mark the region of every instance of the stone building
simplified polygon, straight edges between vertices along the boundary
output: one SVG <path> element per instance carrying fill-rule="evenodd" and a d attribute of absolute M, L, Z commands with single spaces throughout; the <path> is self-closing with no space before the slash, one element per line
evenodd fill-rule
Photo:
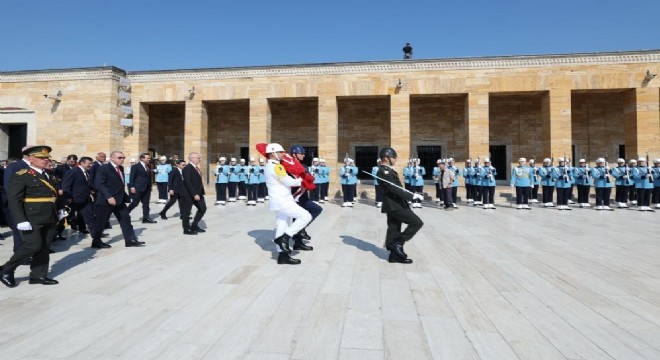
<path fill-rule="evenodd" d="M 146 150 L 160 154 L 200 152 L 211 168 L 219 156 L 258 157 L 253 145 L 260 142 L 279 142 L 286 148 L 295 142 L 307 147 L 316 156 L 325 158 L 335 171 L 347 152 L 361 167 L 370 168 L 375 162 L 378 149 L 391 144 L 403 159 L 417 155 L 429 167 L 439 158 L 454 156 L 460 164 L 467 158 L 491 157 L 503 180 L 509 175 L 511 165 L 520 157 L 541 159 L 545 157 L 606 158 L 647 156 L 660 158 L 660 80 L 654 77 L 660 70 L 660 50 L 626 52 L 368 62 L 229 68 L 128 72 L 116 67 L 0 72 L 0 159 L 14 154 L 26 143 L 52 144 L 56 160 L 70 153 L 93 155 L 97 152 L 121 149 L 131 158 Z"/>

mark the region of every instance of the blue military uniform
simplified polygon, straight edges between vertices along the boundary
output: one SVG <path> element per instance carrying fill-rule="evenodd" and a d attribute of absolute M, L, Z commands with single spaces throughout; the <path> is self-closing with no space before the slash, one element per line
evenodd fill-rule
<path fill-rule="evenodd" d="M 229 172 L 228 193 L 229 197 L 228 202 L 236 202 L 239 183 L 240 181 L 240 175 L 242 168 L 240 165 L 236 164 L 236 159 L 232 157 L 229 166 Z"/>
<path fill-rule="evenodd" d="M 259 175 L 260 167 L 255 164 L 254 158 L 250 158 L 250 165 L 244 167 L 245 172 L 246 176 L 247 198 L 247 205 L 256 206 L 258 194 L 259 179 Z"/>
<path fill-rule="evenodd" d="M 614 210 L 610 208 L 610 198 L 613 185 L 610 175 L 610 169 L 604 165 L 604 159 L 598 159 L 596 167 L 590 169 L 590 176 L 593 181 L 596 193 L 596 210 Z"/>
<path fill-rule="evenodd" d="M 238 200 L 247 200 L 247 189 L 248 171 L 248 167 L 245 163 L 245 159 L 241 159 L 240 162 L 239 169 L 238 196 Z"/>
<path fill-rule="evenodd" d="M 650 206 L 651 195 L 654 185 L 653 172 L 652 174 L 651 168 L 646 166 L 645 161 L 642 165 L 642 162 L 646 160 L 641 157 L 638 161 L 638 166 L 632 169 L 632 176 L 634 180 L 637 194 L 637 204 L 640 211 L 655 211 Z"/>
<path fill-rule="evenodd" d="M 415 160 L 416 165 L 409 168 L 410 180 L 410 187 L 412 192 L 416 193 L 423 194 L 424 179 L 423 178 L 426 174 L 426 169 L 418 164 L 419 158 Z M 421 200 L 417 199 L 413 200 L 412 207 L 415 208 L 422 208 Z"/>
<path fill-rule="evenodd" d="M 618 166 L 612 169 L 611 173 L 615 180 L 615 185 L 616 189 L 615 200 L 619 208 L 627 208 L 628 196 L 629 191 L 630 187 L 634 185 L 630 172 L 630 168 L 626 165 L 624 159 L 618 159 Z"/>
<path fill-rule="evenodd" d="M 480 180 L 480 184 L 482 188 L 482 201 L 484 209 L 495 209 L 494 204 L 494 197 L 496 186 L 496 182 L 495 177 L 497 174 L 496 168 L 490 165 L 490 162 L 485 162 L 484 166 L 480 168 L 478 176 Z"/>
<path fill-rule="evenodd" d="M 230 173 L 230 166 L 224 162 L 226 162 L 226 158 L 221 157 L 217 166 L 213 174 L 216 176 L 215 186 L 216 194 L 216 205 L 225 205 L 227 200 L 227 189 L 229 181 Z"/>
<path fill-rule="evenodd" d="M 264 203 L 268 193 L 267 191 L 267 187 L 265 177 L 265 163 L 264 159 L 260 159 L 259 162 L 258 180 L 259 180 L 258 188 L 257 193 L 257 202 Z"/>
<path fill-rule="evenodd" d="M 590 207 L 589 202 L 589 194 L 591 186 L 593 185 L 589 169 L 585 161 L 581 158 L 579 167 L 574 168 L 574 173 L 575 183 L 577 187 L 578 191 L 578 203 L 580 207 Z"/>
<path fill-rule="evenodd" d="M 557 191 L 557 206 L 558 210 L 571 210 L 568 206 L 568 200 L 570 196 L 570 192 L 573 180 L 574 173 L 570 166 L 563 164 L 561 164 L 557 167 L 553 168 L 552 177 L 555 182 L 555 186 Z M 560 160 L 560 164 L 565 162 L 562 160 Z"/>
<path fill-rule="evenodd" d="M 543 194 L 542 195 L 542 201 L 545 207 L 554 207 L 553 199 L 553 195 L 555 187 L 555 181 L 552 176 L 553 168 L 551 164 L 551 160 L 546 158 L 543 163 L 543 166 L 538 169 L 537 173 L 540 178 L 540 183 L 542 187 Z"/>
<path fill-rule="evenodd" d="M 355 194 L 357 181 L 357 177 L 358 171 L 357 167 L 350 165 L 353 161 L 349 159 L 349 163 L 348 163 L 340 168 L 340 175 L 341 179 L 342 191 L 344 199 L 343 207 L 352 207 L 355 200 Z"/>
<path fill-rule="evenodd" d="M 380 166 L 380 159 L 377 160 L 378 165 L 374 166 L 371 171 L 371 173 L 374 177 L 373 183 L 374 183 L 375 191 L 375 197 L 376 207 L 380 208 L 382 205 L 381 193 L 380 193 L 378 180 L 375 177 L 377 174 L 379 170 Z"/>
<path fill-rule="evenodd" d="M 167 163 L 167 158 L 163 156 L 160 159 L 161 162 L 158 163 L 153 171 L 156 173 L 155 178 L 159 195 L 159 203 L 167 203 L 168 199 L 168 185 L 169 174 L 172 170 L 171 164 Z"/>
<path fill-rule="evenodd" d="M 655 167 L 652 167 L 652 173 L 654 181 L 653 183 L 654 185 L 652 196 L 652 202 L 655 206 L 656 209 L 660 209 L 660 159 L 656 159 L 654 162 Z"/>
<path fill-rule="evenodd" d="M 518 205 L 518 209 L 531 209 L 528 204 L 531 188 L 533 185 L 534 170 L 525 164 L 526 159 L 522 158 L 519 161 L 520 165 L 513 168 L 511 175 L 511 186 L 516 188 L 516 204 Z"/>
<path fill-rule="evenodd" d="M 472 203 L 474 200 L 472 196 L 472 189 L 473 183 L 474 169 L 471 165 L 471 160 L 468 159 L 466 162 L 465 167 L 463 170 L 463 174 L 464 182 L 466 190 L 466 195 L 467 203 Z"/>

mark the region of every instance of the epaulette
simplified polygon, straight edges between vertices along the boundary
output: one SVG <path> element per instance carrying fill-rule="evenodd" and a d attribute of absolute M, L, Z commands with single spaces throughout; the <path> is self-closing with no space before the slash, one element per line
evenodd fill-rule
<path fill-rule="evenodd" d="M 14 174 L 21 176 L 19 175 L 23 175 L 26 174 L 28 170 L 26 169 L 22 169 L 18 171 Z"/>

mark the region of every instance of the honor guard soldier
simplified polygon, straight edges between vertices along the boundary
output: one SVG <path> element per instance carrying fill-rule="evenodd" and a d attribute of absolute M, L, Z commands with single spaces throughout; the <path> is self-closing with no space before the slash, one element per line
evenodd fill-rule
<path fill-rule="evenodd" d="M 216 196 L 216 200 L 215 205 L 225 205 L 227 200 L 227 188 L 229 180 L 230 173 L 229 166 L 226 162 L 226 157 L 223 156 L 219 158 L 218 163 L 214 172 L 216 179 L 215 184 Z"/>
<path fill-rule="evenodd" d="M 263 158 L 259 158 L 259 171 L 258 176 L 259 182 L 258 187 L 257 202 L 262 203 L 264 204 L 267 193 L 267 189 L 265 181 L 265 162 Z"/>
<path fill-rule="evenodd" d="M 49 249 L 50 243 L 53 238 L 58 220 L 64 217 L 63 211 L 58 211 L 56 202 L 58 193 L 52 178 L 45 174 L 44 170 L 50 158 L 51 149 L 49 146 L 41 145 L 27 148 L 23 152 L 30 164 L 29 168 L 20 170 L 11 175 L 6 193 L 9 208 L 16 225 L 22 236 L 22 244 L 5 264 L 0 267 L 0 281 L 9 288 L 17 286 L 14 276 L 15 269 L 31 257 L 29 284 L 56 285 L 57 281 L 47 277 L 49 265 Z"/>
<path fill-rule="evenodd" d="M 406 165 L 403 169 L 404 185 L 406 190 L 411 191 L 411 179 L 413 171 L 412 168 L 412 163 L 413 163 L 412 159 L 409 159 L 408 163 Z"/>
<path fill-rule="evenodd" d="M 627 201 L 628 203 L 628 192 L 630 184 L 634 183 L 630 175 L 630 170 L 626 164 L 625 160 L 620 157 L 617 161 L 617 167 L 612 169 L 611 173 L 615 180 L 616 192 L 615 196 L 615 200 L 619 208 L 628 208 Z"/>
<path fill-rule="evenodd" d="M 472 199 L 474 200 L 473 205 L 475 206 L 483 204 L 481 199 L 482 197 L 481 181 L 480 177 L 481 169 L 480 159 L 478 158 L 473 164 L 472 181 Z"/>
<path fill-rule="evenodd" d="M 628 187 L 628 198 L 631 204 L 634 205 L 638 205 L 637 196 L 637 189 L 635 185 L 636 182 L 632 176 L 632 173 L 634 169 L 637 165 L 637 161 L 635 159 L 631 159 L 628 163 L 628 167 L 630 175 L 630 184 Z"/>
<path fill-rule="evenodd" d="M 553 168 L 551 159 L 545 158 L 543 161 L 543 166 L 538 168 L 537 172 L 542 188 L 542 201 L 544 207 L 554 207 L 553 199 L 555 186 L 555 182 L 552 176 Z"/>
<path fill-rule="evenodd" d="M 266 182 L 270 198 L 269 205 L 270 209 L 276 211 L 276 229 L 274 242 L 277 246 L 278 256 L 278 264 L 300 264 L 301 260 L 291 258 L 289 254 L 291 250 L 289 243 L 290 239 L 304 229 L 312 220 L 312 215 L 306 210 L 297 204 L 291 192 L 291 187 L 300 187 L 302 184 L 302 179 L 289 176 L 284 168 L 280 163 L 286 153 L 280 144 L 272 143 L 266 146 L 265 152 L 268 157 L 268 160 L 265 171 Z"/>
<path fill-rule="evenodd" d="M 652 169 L 652 173 L 654 181 L 654 185 L 652 197 L 652 201 L 656 209 L 660 209 L 660 159 L 656 159 L 653 161 L 654 165 Z"/>
<path fill-rule="evenodd" d="M 596 210 L 603 210 L 614 211 L 610 206 L 610 201 L 611 191 L 613 187 L 613 184 L 610 177 L 610 169 L 604 158 L 598 158 L 596 161 L 596 167 L 590 169 L 590 175 L 593 180 L 596 193 Z"/>
<path fill-rule="evenodd" d="M 353 187 L 357 181 L 357 168 L 351 165 L 352 159 L 346 158 L 344 161 L 345 165 L 341 167 L 340 172 L 341 181 L 343 197 L 344 203 L 343 201 L 342 207 L 351 207 L 354 205 L 355 197 L 355 191 Z"/>
<path fill-rule="evenodd" d="M 413 161 L 412 174 L 411 172 L 410 181 L 411 190 L 413 193 L 422 194 L 423 196 L 423 189 L 424 181 L 423 177 L 426 173 L 424 166 L 420 166 L 420 159 L 416 157 Z M 412 206 L 414 208 L 423 208 L 421 203 L 423 198 L 414 200 L 413 199 Z"/>
<path fill-rule="evenodd" d="M 531 210 L 528 204 L 532 183 L 532 179 L 534 176 L 533 170 L 526 164 L 526 158 L 519 158 L 519 166 L 513 168 L 511 176 L 511 188 L 515 186 L 516 194 L 516 200 L 517 208 Z"/>
<path fill-rule="evenodd" d="M 246 163 L 245 159 L 240 159 L 240 164 L 238 165 L 239 169 L 238 196 L 238 200 L 247 200 L 247 191 L 248 167 Z"/>
<path fill-rule="evenodd" d="M 320 168 L 319 172 L 320 172 L 322 182 L 321 183 L 321 189 L 320 198 L 325 201 L 329 201 L 328 194 L 330 169 L 327 165 L 325 159 L 319 157 Z"/>
<path fill-rule="evenodd" d="M 167 211 L 179 200 L 183 185 L 183 176 L 182 171 L 186 164 L 185 160 L 176 159 L 170 161 L 174 163 L 174 168 L 168 175 L 168 192 L 170 196 L 169 200 L 159 214 L 161 219 L 166 220 L 168 219 L 166 215 Z M 180 214 L 181 212 L 181 205 L 179 202 Z"/>
<path fill-rule="evenodd" d="M 483 205 L 483 209 L 495 209 L 494 204 L 494 197 L 496 185 L 495 177 L 497 174 L 496 168 L 492 166 L 489 158 L 484 158 L 484 167 L 481 167 L 479 176 L 481 180 Z"/>
<path fill-rule="evenodd" d="M 436 165 L 433 169 L 432 174 L 433 179 L 436 190 L 436 194 L 435 198 L 438 205 L 443 201 L 443 196 L 444 196 L 440 186 L 439 179 L 439 175 L 441 170 L 440 165 L 441 161 L 442 162 L 441 158 L 436 160 Z"/>
<path fill-rule="evenodd" d="M 589 201 L 589 197 L 590 189 L 592 185 L 592 180 L 590 174 L 590 170 L 588 165 L 585 159 L 579 159 L 579 166 L 574 169 L 574 174 L 576 179 L 576 183 L 578 191 L 578 203 L 580 208 L 586 208 L 590 207 Z"/>
<path fill-rule="evenodd" d="M 461 175 L 460 169 L 456 166 L 454 164 L 454 158 L 449 158 L 447 164 L 447 169 L 454 172 L 454 179 L 452 185 L 452 207 L 457 208 L 456 202 L 457 200 L 457 192 L 459 185 L 459 178 Z"/>
<path fill-rule="evenodd" d="M 638 165 L 632 169 L 632 173 L 637 194 L 637 203 L 639 211 L 654 211 L 650 206 L 651 195 L 654 185 L 653 175 L 650 167 L 647 166 L 647 160 L 641 156 L 638 160 Z"/>
<path fill-rule="evenodd" d="M 239 176 L 241 168 L 236 162 L 236 158 L 230 158 L 229 170 L 228 191 L 229 197 L 228 202 L 236 202 L 238 189 L 239 180 Z"/>
<path fill-rule="evenodd" d="M 382 180 L 380 183 L 383 199 L 383 205 L 380 212 L 387 214 L 387 229 L 385 243 L 385 247 L 390 253 L 388 261 L 391 263 L 400 263 L 409 264 L 413 262 L 404 251 L 404 244 L 408 241 L 422 228 L 423 224 L 422 220 L 410 209 L 408 202 L 415 200 L 422 200 L 424 195 L 418 194 L 414 194 L 405 190 L 401 186 L 398 174 L 393 167 L 396 163 L 397 157 L 396 151 L 390 147 L 383 147 L 380 152 L 381 164 L 377 176 Z M 402 223 L 408 224 L 406 228 L 402 233 L 401 228 Z"/>
<path fill-rule="evenodd" d="M 474 168 L 472 166 L 472 162 L 470 158 L 465 161 L 465 167 L 463 170 L 463 175 L 466 192 L 466 197 L 468 205 L 474 201 L 472 195 L 472 185 L 474 172 Z"/>
<path fill-rule="evenodd" d="M 558 158 L 558 166 L 553 169 L 552 177 L 555 182 L 555 185 L 557 193 L 557 209 L 560 210 L 573 210 L 568 207 L 568 199 L 570 195 L 571 184 L 573 179 L 573 172 L 570 167 L 567 163 L 564 158 Z"/>
<path fill-rule="evenodd" d="M 167 157 L 163 155 L 164 156 L 160 156 L 158 163 L 155 170 L 154 170 L 156 174 L 155 179 L 157 186 L 159 197 L 158 203 L 164 204 L 168 202 L 168 190 L 167 183 L 168 185 L 169 174 L 172 170 L 172 165 L 167 162 Z"/>
<path fill-rule="evenodd" d="M 374 177 L 375 199 L 375 204 L 378 209 L 382 206 L 382 197 L 379 190 L 379 186 L 377 178 L 376 178 L 381 162 L 380 158 L 378 159 L 377 160 L 377 165 L 372 168 L 371 173 Z"/>
<path fill-rule="evenodd" d="M 529 165 L 530 167 L 533 171 L 534 175 L 532 178 L 533 187 L 531 189 L 530 203 L 534 204 L 538 203 L 538 191 L 540 183 L 540 177 L 538 173 L 539 168 L 541 168 L 535 165 L 535 159 L 530 159 L 529 161 Z"/>
<path fill-rule="evenodd" d="M 247 168 L 247 174 L 248 176 L 246 184 L 247 184 L 247 192 L 248 196 L 247 201 L 247 205 L 256 206 L 257 200 L 259 180 L 259 173 L 260 167 L 256 164 L 256 160 L 252 157 L 250 160 L 250 164 Z"/>
<path fill-rule="evenodd" d="M 308 168 L 308 172 L 314 177 L 314 183 L 316 187 L 315 189 L 310 191 L 310 199 L 317 203 L 324 203 L 324 201 L 321 197 L 321 189 L 322 177 L 320 174 L 321 169 L 320 168 L 319 159 L 315 157 L 312 160 L 312 165 Z"/>

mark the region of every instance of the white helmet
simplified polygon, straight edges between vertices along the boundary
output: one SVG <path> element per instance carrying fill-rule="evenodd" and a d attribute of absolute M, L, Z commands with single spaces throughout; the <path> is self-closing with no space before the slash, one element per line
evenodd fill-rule
<path fill-rule="evenodd" d="M 266 146 L 266 153 L 284 152 L 285 151 L 281 145 L 276 143 L 271 143 Z"/>
<path fill-rule="evenodd" d="M 468 158 L 468 160 L 467 158 L 465 162 L 467 163 L 471 163 L 472 162 L 471 159 Z"/>
<path fill-rule="evenodd" d="M 259 163 L 264 163 L 265 160 L 263 158 L 259 158 Z"/>
<path fill-rule="evenodd" d="M 131 163 L 135 163 L 136 161 L 136 159 L 135 158 L 131 158 L 130 161 Z"/>
<path fill-rule="evenodd" d="M 642 157 L 641 157 L 636 161 L 641 162 L 646 162 L 646 158 Z"/>
<path fill-rule="evenodd" d="M 579 163 L 586 163 L 586 160 L 584 159 L 579 159 Z"/>
<path fill-rule="evenodd" d="M 255 160 L 255 158 L 254 157 L 250 157 L 250 162 L 254 162 Z"/>
<path fill-rule="evenodd" d="M 325 159 L 321 158 L 319 158 L 319 162 L 325 162 Z"/>
<path fill-rule="evenodd" d="M 318 162 L 319 160 L 319 159 L 315 157 L 315 158 L 312 159 L 313 162 Z"/>
<path fill-rule="evenodd" d="M 435 162 L 438 164 L 442 162 L 442 159 L 439 159 Z"/>
<path fill-rule="evenodd" d="M 522 162 L 526 162 L 527 161 L 526 158 L 522 157 L 517 161 Z"/>
<path fill-rule="evenodd" d="M 167 160 L 167 157 L 163 155 L 164 156 L 160 156 L 159 160 Z"/>
<path fill-rule="evenodd" d="M 381 163 L 381 159 L 379 157 L 377 160 L 377 163 Z"/>
<path fill-rule="evenodd" d="M 656 164 L 660 163 L 660 158 L 656 159 L 652 162 L 655 164 Z"/>
<path fill-rule="evenodd" d="M 222 156 L 219 158 L 219 161 L 226 161 L 226 157 Z"/>
<path fill-rule="evenodd" d="M 229 160 L 232 162 L 236 162 L 236 158 L 233 157 Z"/>
<path fill-rule="evenodd" d="M 638 163 L 636 162 L 638 161 L 634 159 L 630 159 L 629 163 L 634 164 Z"/>
<path fill-rule="evenodd" d="M 566 162 L 566 160 L 562 157 L 561 157 L 556 161 L 561 162 Z"/>
<path fill-rule="evenodd" d="M 245 159 L 241 158 L 240 161 L 241 163 L 245 163 Z"/>
<path fill-rule="evenodd" d="M 603 158 L 598 158 L 597 160 L 596 158 L 596 163 L 605 163 L 605 159 Z"/>
<path fill-rule="evenodd" d="M 617 163 L 625 163 L 625 160 L 622 158 L 618 158 L 617 161 Z"/>
<path fill-rule="evenodd" d="M 484 163 L 490 163 L 490 158 L 487 157 L 483 159 Z"/>
<path fill-rule="evenodd" d="M 546 163 L 550 163 L 551 161 L 551 159 L 549 158 L 544 158 L 543 162 L 544 164 Z"/>

